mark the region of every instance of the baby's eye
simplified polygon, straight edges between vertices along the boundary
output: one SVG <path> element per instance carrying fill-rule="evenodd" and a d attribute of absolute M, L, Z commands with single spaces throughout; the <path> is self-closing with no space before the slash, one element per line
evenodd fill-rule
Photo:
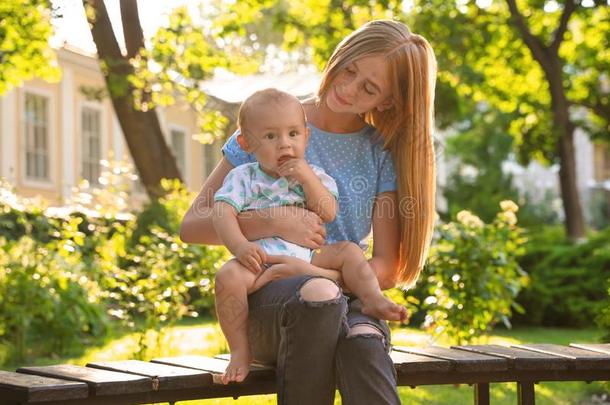
<path fill-rule="evenodd" d="M 275 138 L 275 134 L 273 133 L 266 133 L 264 136 L 265 139 L 272 140 Z"/>
<path fill-rule="evenodd" d="M 291 137 L 295 137 L 299 135 L 299 132 L 295 130 L 291 131 L 290 130 L 289 136 Z"/>

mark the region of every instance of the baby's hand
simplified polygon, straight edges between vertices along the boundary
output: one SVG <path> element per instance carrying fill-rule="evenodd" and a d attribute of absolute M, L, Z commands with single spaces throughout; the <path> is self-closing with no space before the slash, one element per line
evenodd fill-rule
<path fill-rule="evenodd" d="M 265 251 L 258 244 L 251 242 L 247 242 L 241 245 L 240 245 L 235 254 L 237 260 L 250 271 L 254 274 L 258 274 L 262 270 L 262 266 L 267 260 Z"/>
<path fill-rule="evenodd" d="M 312 178 L 317 178 L 317 177 L 307 162 L 304 158 L 295 158 L 285 161 L 278 169 L 278 174 L 295 180 L 302 184 Z"/>

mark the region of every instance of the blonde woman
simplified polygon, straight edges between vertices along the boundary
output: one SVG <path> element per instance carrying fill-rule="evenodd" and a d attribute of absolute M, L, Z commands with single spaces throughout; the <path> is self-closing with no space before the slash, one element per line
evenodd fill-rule
<path fill-rule="evenodd" d="M 328 243 L 351 241 L 365 248 L 368 235 L 373 232 L 373 255 L 369 261 L 382 289 L 414 284 L 426 259 L 434 222 L 435 168 L 432 139 L 433 105 L 436 65 L 432 49 L 424 38 L 411 32 L 402 23 L 386 20 L 368 22 L 338 44 L 325 69 L 316 99 L 303 102 L 311 132 L 305 156 L 307 161 L 323 168 L 338 183 L 339 207 L 336 219 L 325 228 L 321 219 L 313 212 L 291 206 L 240 214 L 239 225 L 247 239 L 252 240 L 275 236 L 314 249 Z M 344 404 L 399 404 L 394 368 L 389 356 L 390 332 L 386 322 L 362 314 L 360 301 L 351 295 L 342 295 L 340 273 L 333 279 L 313 266 L 295 268 L 288 263 L 272 267 L 274 278 L 248 297 L 249 316 L 246 327 L 254 360 L 275 365 L 277 370 L 278 404 L 333 404 L 337 383 Z M 223 147 L 224 157 L 211 174 L 183 220 L 181 237 L 186 243 L 221 244 L 213 228 L 211 216 L 214 192 L 221 186 L 225 176 L 235 166 L 254 161 L 253 155 L 247 154 L 238 146 L 235 134 Z M 246 308 L 231 308 L 234 314 Z"/>

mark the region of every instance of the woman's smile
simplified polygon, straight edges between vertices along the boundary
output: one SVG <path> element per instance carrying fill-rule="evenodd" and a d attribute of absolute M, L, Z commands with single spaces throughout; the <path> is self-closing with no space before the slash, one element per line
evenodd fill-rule
<path fill-rule="evenodd" d="M 352 104 L 339 95 L 339 93 L 337 89 L 337 86 L 336 86 L 332 89 L 334 90 L 333 93 L 335 97 L 339 104 L 346 106 L 350 106 Z"/>

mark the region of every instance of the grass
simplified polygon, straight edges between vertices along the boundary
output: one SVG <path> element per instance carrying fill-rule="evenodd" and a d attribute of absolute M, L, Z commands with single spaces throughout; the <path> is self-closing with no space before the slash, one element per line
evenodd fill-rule
<path fill-rule="evenodd" d="M 172 356 L 187 354 L 213 355 L 228 351 L 218 324 L 211 319 L 196 321 L 184 322 L 177 326 L 169 328 L 160 336 L 152 331 L 147 336 L 148 351 L 145 358 Z M 575 342 L 598 342 L 602 333 L 594 329 L 518 328 L 511 330 L 499 330 L 477 342 L 481 344 L 549 343 L 564 344 Z M 137 349 L 137 334 L 125 334 L 95 347 L 85 349 L 82 355 L 71 357 L 55 357 L 39 358 L 31 364 L 41 365 L 48 364 L 67 363 L 84 365 L 88 362 L 129 359 Z M 536 386 L 536 403 L 540 405 L 566 405 L 583 404 L 594 393 L 604 392 L 604 388 L 609 389 L 601 383 L 560 382 L 540 384 Z M 459 386 L 432 386 L 412 388 L 400 386 L 399 391 L 401 402 L 411 404 L 441 405 L 450 404 L 473 404 L 473 388 L 466 385 Z M 430 344 L 449 345 L 448 341 L 441 339 L 434 341 L 424 332 L 410 328 L 393 329 L 393 345 L 426 346 Z M 231 398 L 181 402 L 188 405 L 229 404 L 252 404 L 259 405 L 276 403 L 276 395 L 262 395 L 260 396 L 242 397 L 236 400 Z M 517 404 L 516 391 L 516 384 L 493 384 L 491 390 L 491 403 L 500 405 Z M 4 365 L 3 369 L 14 370 L 17 365 Z M 338 394 L 335 404 L 341 404 Z"/>

